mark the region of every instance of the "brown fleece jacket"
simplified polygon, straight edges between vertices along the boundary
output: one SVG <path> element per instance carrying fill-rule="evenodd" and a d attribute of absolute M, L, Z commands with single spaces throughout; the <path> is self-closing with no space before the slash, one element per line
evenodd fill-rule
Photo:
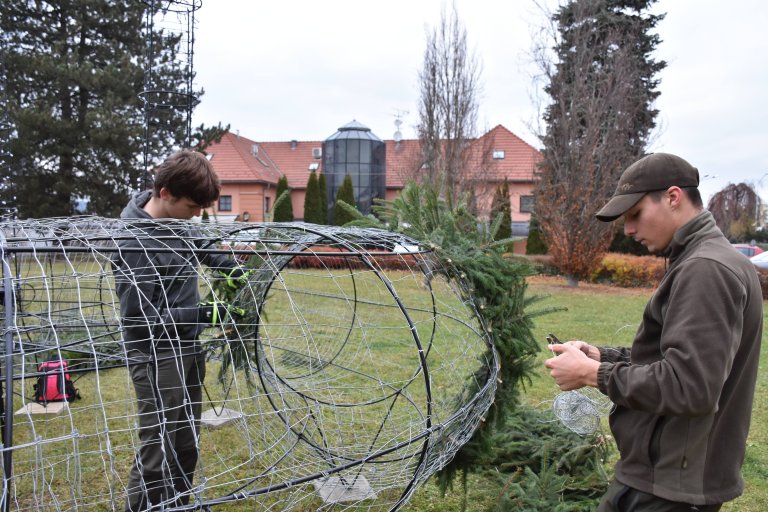
<path fill-rule="evenodd" d="M 723 503 L 743 493 L 741 472 L 754 395 L 762 333 L 763 301 L 756 270 L 750 261 L 731 247 L 716 225 L 710 212 L 704 211 L 677 231 L 666 253 L 670 263 L 668 270 L 648 304 L 630 350 L 601 348 L 601 363 L 598 373 L 598 387 L 617 405 L 609 421 L 621 455 L 615 469 L 615 478 L 625 485 L 669 500 L 697 505 Z"/>

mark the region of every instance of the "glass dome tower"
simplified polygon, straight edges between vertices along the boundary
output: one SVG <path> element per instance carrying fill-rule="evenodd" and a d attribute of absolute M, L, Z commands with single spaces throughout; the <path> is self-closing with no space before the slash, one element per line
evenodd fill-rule
<path fill-rule="evenodd" d="M 323 160 L 323 172 L 325 173 L 329 208 L 328 217 L 332 222 L 336 196 L 347 174 L 351 176 L 357 208 L 364 214 L 370 214 L 374 198 L 385 199 L 386 189 L 385 143 L 374 134 L 364 125 L 354 120 L 340 128 L 323 142 L 322 148 Z"/>

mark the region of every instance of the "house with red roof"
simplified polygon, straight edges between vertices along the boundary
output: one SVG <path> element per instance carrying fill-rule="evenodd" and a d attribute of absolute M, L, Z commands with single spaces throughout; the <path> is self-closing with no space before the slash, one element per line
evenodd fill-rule
<path fill-rule="evenodd" d="M 261 222 L 268 219 L 275 200 L 276 184 L 281 176 L 286 175 L 290 189 L 293 212 L 296 220 L 302 220 L 306 185 L 311 172 L 324 172 L 323 141 L 306 141 L 258 142 L 228 131 L 218 143 L 212 144 L 205 150 L 222 183 L 221 197 L 213 209 L 216 216 L 222 220 Z M 533 204 L 533 190 L 536 180 L 536 170 L 541 158 L 540 152 L 501 125 L 497 126 L 473 141 L 468 162 L 468 174 L 463 181 L 473 189 L 477 210 L 481 218 L 488 218 L 495 191 L 506 179 L 509 186 L 512 211 L 513 233 L 525 235 Z M 389 200 L 395 198 L 408 180 L 418 178 L 423 169 L 420 140 L 384 140 L 385 198 Z M 362 124 L 354 122 L 339 129 L 369 130 Z M 371 134 L 367 135 L 373 139 L 381 140 Z"/>

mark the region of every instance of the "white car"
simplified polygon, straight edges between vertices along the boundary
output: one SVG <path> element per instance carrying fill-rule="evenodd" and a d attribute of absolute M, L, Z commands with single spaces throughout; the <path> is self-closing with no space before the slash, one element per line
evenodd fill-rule
<path fill-rule="evenodd" d="M 756 267 L 768 269 L 768 251 L 765 251 L 750 258 L 750 260 Z"/>

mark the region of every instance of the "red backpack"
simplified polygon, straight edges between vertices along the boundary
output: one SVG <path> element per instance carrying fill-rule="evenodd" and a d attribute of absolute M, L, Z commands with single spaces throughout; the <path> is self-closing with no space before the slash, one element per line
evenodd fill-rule
<path fill-rule="evenodd" d="M 38 370 L 42 375 L 38 376 L 37 384 L 34 385 L 35 392 L 34 397 L 35 401 L 44 404 L 50 402 L 54 402 L 73 401 L 80 397 L 79 390 L 75 388 L 68 372 L 68 362 L 61 360 L 51 360 L 43 363 L 39 365 Z"/>

